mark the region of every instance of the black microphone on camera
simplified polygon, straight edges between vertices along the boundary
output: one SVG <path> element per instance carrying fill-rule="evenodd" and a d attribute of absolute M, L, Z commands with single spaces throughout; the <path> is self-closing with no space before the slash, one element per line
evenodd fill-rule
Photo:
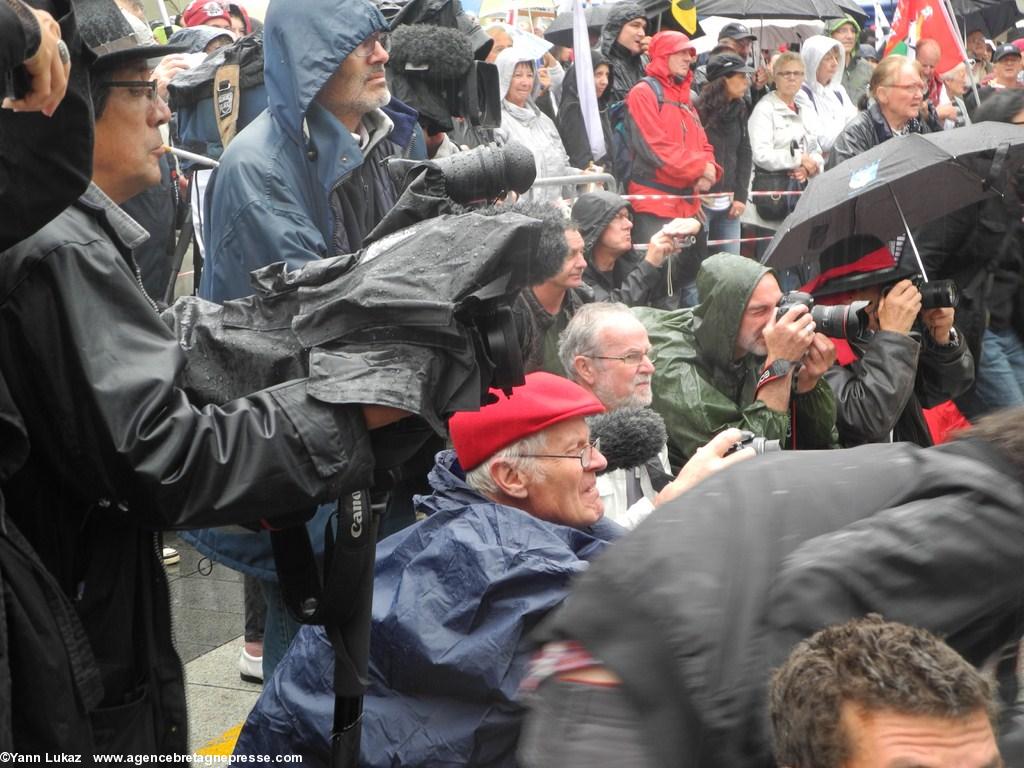
<path fill-rule="evenodd" d="M 618 469 L 632 469 L 646 464 L 657 457 L 666 443 L 667 435 L 665 424 L 661 416 L 647 407 L 626 407 L 588 418 L 591 440 L 600 439 L 600 451 L 608 462 L 606 472 Z"/>

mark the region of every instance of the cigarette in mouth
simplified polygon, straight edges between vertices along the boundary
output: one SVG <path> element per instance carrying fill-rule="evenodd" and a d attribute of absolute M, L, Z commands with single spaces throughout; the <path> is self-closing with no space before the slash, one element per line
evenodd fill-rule
<path fill-rule="evenodd" d="M 214 168 L 219 167 L 219 162 L 208 157 L 170 146 L 165 144 L 163 148 L 165 152 L 173 154 L 182 159 L 191 161 L 203 165 Z"/>

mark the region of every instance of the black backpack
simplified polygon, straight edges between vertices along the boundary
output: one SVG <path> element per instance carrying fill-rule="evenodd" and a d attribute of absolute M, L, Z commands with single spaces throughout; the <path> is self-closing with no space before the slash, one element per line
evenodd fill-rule
<path fill-rule="evenodd" d="M 611 127 L 612 147 L 611 145 L 612 173 L 623 190 L 634 175 L 636 155 L 636 140 L 639 130 L 629 113 L 625 99 L 609 106 L 609 120 Z M 651 88 L 656 97 L 659 111 L 664 102 L 664 92 L 661 83 L 653 77 L 645 76 L 637 84 L 644 82 Z"/>

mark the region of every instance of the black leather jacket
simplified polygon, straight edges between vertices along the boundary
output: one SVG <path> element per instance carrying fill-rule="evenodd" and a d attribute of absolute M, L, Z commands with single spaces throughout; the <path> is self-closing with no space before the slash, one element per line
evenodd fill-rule
<path fill-rule="evenodd" d="M 373 461 L 364 421 L 358 408 L 325 406 L 307 397 L 304 380 L 282 384 L 221 406 L 197 407 L 175 383 L 185 366 L 185 357 L 140 286 L 129 249 L 139 234 L 138 227 L 92 185 L 81 200 L 36 234 L 0 256 L 0 371 L 24 423 L 30 447 L 23 466 L 2 482 L 8 511 L 77 610 L 98 666 L 105 696 L 92 717 L 96 751 L 122 753 L 184 753 L 188 747 L 182 668 L 172 644 L 168 591 L 153 534 L 158 529 L 230 524 L 297 512 L 369 482 Z"/>

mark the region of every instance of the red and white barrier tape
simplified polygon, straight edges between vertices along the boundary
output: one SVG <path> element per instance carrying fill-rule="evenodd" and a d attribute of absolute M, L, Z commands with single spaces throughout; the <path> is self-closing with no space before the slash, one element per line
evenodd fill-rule
<path fill-rule="evenodd" d="M 627 200 L 701 200 L 718 197 L 720 195 L 682 195 L 660 194 L 644 195 L 632 194 L 620 195 Z M 754 191 L 749 193 L 750 196 L 769 196 L 773 197 L 788 196 L 798 196 L 802 194 L 803 190 L 780 190 L 776 191 Z"/>

